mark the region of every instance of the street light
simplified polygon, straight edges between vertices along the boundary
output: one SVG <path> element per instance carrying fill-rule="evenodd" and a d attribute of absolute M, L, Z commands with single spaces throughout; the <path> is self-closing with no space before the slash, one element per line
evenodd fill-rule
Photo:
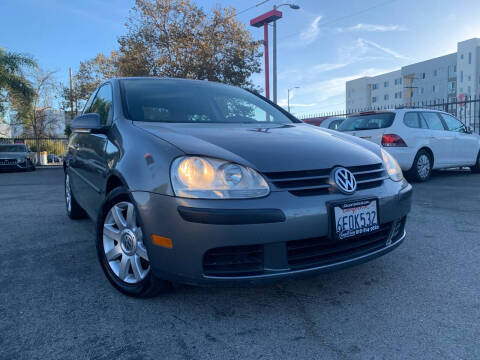
<path fill-rule="evenodd" d="M 288 88 L 287 93 L 287 102 L 288 112 L 290 112 L 290 105 L 289 98 L 290 98 L 289 94 L 291 90 L 301 88 L 298 86 L 294 86 L 296 87 Z"/>
<path fill-rule="evenodd" d="M 276 39 L 276 20 L 274 20 L 273 23 L 273 102 L 277 104 L 277 60 Z M 286 3 L 278 5 L 274 5 L 274 10 L 276 10 L 281 7 L 284 6 L 289 6 L 291 9 L 296 10 L 300 9 L 300 6 L 295 4 Z"/>

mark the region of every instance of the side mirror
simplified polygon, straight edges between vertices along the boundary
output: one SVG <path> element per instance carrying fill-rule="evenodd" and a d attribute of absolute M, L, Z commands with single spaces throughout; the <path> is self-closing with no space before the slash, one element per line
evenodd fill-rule
<path fill-rule="evenodd" d="M 109 127 L 102 125 L 100 116 L 96 113 L 90 113 L 82 115 L 76 117 L 72 120 L 71 127 L 72 131 L 78 133 L 106 133 Z"/>

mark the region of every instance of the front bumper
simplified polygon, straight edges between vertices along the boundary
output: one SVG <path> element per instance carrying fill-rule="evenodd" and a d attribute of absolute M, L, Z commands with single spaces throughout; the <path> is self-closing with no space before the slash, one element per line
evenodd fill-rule
<path fill-rule="evenodd" d="M 22 162 L 18 162 L 17 159 L 0 159 L 0 171 L 3 170 L 23 170 L 27 169 L 28 163 L 28 161 L 26 160 Z"/>
<path fill-rule="evenodd" d="M 137 206 L 144 231 L 144 241 L 148 251 L 153 273 L 159 277 L 167 280 L 198 285 L 219 284 L 258 283 L 329 271 L 361 263 L 382 255 L 396 248 L 405 238 L 404 225 L 406 216 L 410 210 L 412 189 L 409 183 L 386 180 L 381 187 L 359 191 L 353 196 L 338 194 L 298 197 L 286 191 L 273 192 L 265 198 L 248 200 L 217 200 L 183 199 L 146 192 L 132 192 L 132 197 Z M 330 219 L 326 203 L 342 200 L 348 201 L 375 197 L 379 204 L 379 221 L 383 232 L 362 241 L 358 249 L 338 251 L 337 246 L 350 247 L 349 242 L 340 244 L 328 240 Z M 299 263 L 293 260 L 295 249 L 313 246 L 314 251 L 331 252 L 333 247 L 337 253 L 330 261 L 304 262 Z M 150 239 L 153 234 L 172 239 L 172 249 L 154 245 Z M 237 223 L 233 223 L 235 210 L 240 210 L 241 216 Z M 211 209 L 203 216 L 197 209 Z M 241 264 L 250 262 L 252 267 L 242 268 Z M 259 216 L 249 216 L 259 211 Z"/>

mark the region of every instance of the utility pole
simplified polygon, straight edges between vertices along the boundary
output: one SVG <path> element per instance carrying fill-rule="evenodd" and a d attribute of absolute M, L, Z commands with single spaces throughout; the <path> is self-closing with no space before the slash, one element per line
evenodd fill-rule
<path fill-rule="evenodd" d="M 69 70 L 70 86 L 70 97 L 71 115 L 71 120 L 73 120 L 74 114 L 74 108 L 73 91 L 73 82 L 72 73 L 72 69 L 70 66 Z"/>

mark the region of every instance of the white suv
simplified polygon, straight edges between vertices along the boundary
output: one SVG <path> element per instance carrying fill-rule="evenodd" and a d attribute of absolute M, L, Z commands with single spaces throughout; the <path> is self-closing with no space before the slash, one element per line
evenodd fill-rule
<path fill-rule="evenodd" d="M 480 136 L 474 134 L 461 122 L 449 113 L 426 109 L 398 109 L 364 112 L 348 116 L 337 130 L 366 139 L 388 148 L 388 152 L 395 157 L 401 167 L 413 180 L 424 181 L 428 179 L 432 169 L 436 169 L 465 166 L 469 166 L 473 172 L 480 172 Z"/>

